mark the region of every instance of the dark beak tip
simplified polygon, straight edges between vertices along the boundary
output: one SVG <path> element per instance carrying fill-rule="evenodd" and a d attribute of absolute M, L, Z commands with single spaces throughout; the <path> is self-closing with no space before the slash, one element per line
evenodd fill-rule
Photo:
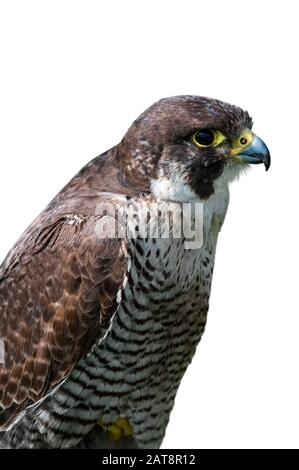
<path fill-rule="evenodd" d="M 269 169 L 271 164 L 271 161 L 270 154 L 267 154 L 264 158 L 264 162 L 266 173 Z"/>

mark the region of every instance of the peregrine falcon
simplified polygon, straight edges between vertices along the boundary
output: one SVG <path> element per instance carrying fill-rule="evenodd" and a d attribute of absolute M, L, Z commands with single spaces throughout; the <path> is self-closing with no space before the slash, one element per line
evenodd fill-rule
<path fill-rule="evenodd" d="M 0 448 L 159 448 L 164 436 L 179 385 L 204 331 L 207 317 L 217 237 L 224 220 L 229 200 L 228 184 L 251 164 L 263 163 L 268 171 L 270 164 L 270 154 L 264 142 L 252 132 L 252 121 L 248 113 L 238 107 L 210 98 L 194 96 L 177 96 L 160 100 L 145 111 L 131 126 L 119 144 L 88 163 L 47 206 L 13 247 L 0 268 Z M 202 209 L 202 240 L 198 247 L 186 246 L 188 235 L 174 236 L 175 215 L 172 219 L 168 236 L 143 234 L 150 222 L 157 228 L 161 221 L 161 211 L 151 213 L 151 206 L 163 207 L 173 203 L 176 208 L 199 204 Z M 110 236 L 106 230 L 111 222 L 121 226 L 123 212 L 131 231 Z M 146 207 L 143 221 L 127 207 Z M 195 214 L 190 211 L 193 226 Z"/>

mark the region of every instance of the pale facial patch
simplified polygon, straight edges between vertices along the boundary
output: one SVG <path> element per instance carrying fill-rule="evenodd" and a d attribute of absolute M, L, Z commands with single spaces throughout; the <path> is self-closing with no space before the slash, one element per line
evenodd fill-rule
<path fill-rule="evenodd" d="M 189 184 L 185 183 L 180 177 L 176 176 L 171 180 L 165 176 L 163 176 L 151 182 L 151 190 L 153 194 L 157 199 L 169 201 L 182 202 L 194 202 L 199 200 L 199 198 L 196 194 L 191 188 Z"/>

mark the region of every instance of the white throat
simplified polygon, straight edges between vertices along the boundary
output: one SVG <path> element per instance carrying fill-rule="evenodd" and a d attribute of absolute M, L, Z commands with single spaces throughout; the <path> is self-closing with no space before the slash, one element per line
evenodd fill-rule
<path fill-rule="evenodd" d="M 229 198 L 229 183 L 238 178 L 240 174 L 243 171 L 247 169 L 247 165 L 242 165 L 231 163 L 227 164 L 221 176 L 214 181 L 214 192 L 207 200 L 203 200 L 197 195 L 186 181 L 178 172 L 171 176 L 170 178 L 162 174 L 156 179 L 151 181 L 151 191 L 157 200 L 178 202 L 182 203 L 195 202 L 203 203 L 206 222 L 209 226 L 214 215 L 219 222 L 219 230 L 223 222 L 228 208 Z"/>

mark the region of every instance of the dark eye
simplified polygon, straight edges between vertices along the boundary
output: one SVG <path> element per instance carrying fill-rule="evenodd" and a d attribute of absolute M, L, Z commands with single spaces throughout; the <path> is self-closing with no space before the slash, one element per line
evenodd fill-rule
<path fill-rule="evenodd" d="M 200 130 L 195 132 L 192 138 L 193 142 L 197 145 L 203 147 L 207 147 L 213 144 L 215 139 L 214 131 L 210 130 Z"/>
<path fill-rule="evenodd" d="M 192 139 L 193 144 L 200 148 L 213 146 L 214 147 L 218 146 L 219 145 L 226 140 L 226 136 L 220 131 L 215 129 L 211 130 L 212 129 L 200 129 L 202 130 L 198 130 L 193 134 Z"/>

